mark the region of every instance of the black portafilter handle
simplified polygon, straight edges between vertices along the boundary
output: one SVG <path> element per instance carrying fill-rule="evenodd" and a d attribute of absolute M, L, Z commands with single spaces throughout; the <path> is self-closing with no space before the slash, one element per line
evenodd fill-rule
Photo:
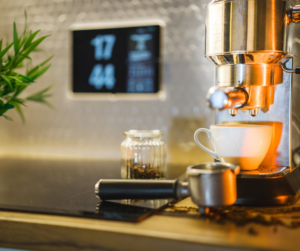
<path fill-rule="evenodd" d="M 102 200 L 109 200 L 132 199 L 165 199 L 169 198 L 180 199 L 189 196 L 188 184 L 184 182 L 177 180 L 132 180 L 110 179 L 100 179 L 95 186 L 95 192 L 98 197 Z"/>

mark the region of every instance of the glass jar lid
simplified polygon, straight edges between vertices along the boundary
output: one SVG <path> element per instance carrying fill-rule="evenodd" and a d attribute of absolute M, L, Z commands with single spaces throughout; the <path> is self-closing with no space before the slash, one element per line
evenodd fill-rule
<path fill-rule="evenodd" d="M 160 130 L 129 130 L 127 131 L 123 131 L 124 135 L 131 137 L 155 137 L 160 136 L 164 134 L 164 132 Z"/>

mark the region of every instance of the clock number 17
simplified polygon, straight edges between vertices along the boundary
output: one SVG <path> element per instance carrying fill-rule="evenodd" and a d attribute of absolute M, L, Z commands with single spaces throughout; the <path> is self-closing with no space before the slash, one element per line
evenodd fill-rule
<path fill-rule="evenodd" d="M 115 35 L 99 35 L 95 37 L 95 38 L 91 40 L 91 43 L 94 47 L 95 45 L 95 51 L 94 56 L 96 60 L 108 60 L 111 58 L 114 44 L 116 39 Z"/>

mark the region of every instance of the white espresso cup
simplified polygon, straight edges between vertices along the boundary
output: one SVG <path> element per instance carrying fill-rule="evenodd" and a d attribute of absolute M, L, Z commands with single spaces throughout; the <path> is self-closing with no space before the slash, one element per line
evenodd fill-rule
<path fill-rule="evenodd" d="M 242 170 L 253 170 L 258 168 L 266 155 L 270 146 L 272 135 L 272 126 L 267 125 L 245 124 L 224 124 L 220 125 L 214 125 L 210 126 L 210 130 L 203 128 L 198 129 L 194 134 L 194 139 L 197 145 L 216 159 L 224 163 L 229 163 L 239 165 Z M 197 136 L 201 132 L 205 132 L 211 140 L 215 150 L 211 151 L 200 143 Z"/>

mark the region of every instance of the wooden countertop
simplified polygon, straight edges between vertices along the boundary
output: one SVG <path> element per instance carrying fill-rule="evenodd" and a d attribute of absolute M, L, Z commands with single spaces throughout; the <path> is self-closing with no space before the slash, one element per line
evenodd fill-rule
<path fill-rule="evenodd" d="M 300 228 L 289 228 L 279 225 L 275 226 L 266 226 L 256 223 L 250 223 L 243 226 L 239 226 L 232 222 L 227 222 L 222 224 L 200 217 L 187 217 L 184 213 L 182 217 L 159 214 L 154 215 L 139 223 L 128 223 L 103 220 L 75 218 L 71 217 L 54 216 L 8 212 L 1 211 L 0 214 L 0 246 L 19 249 L 32 250 L 62 250 L 66 251 L 71 250 L 141 250 L 145 251 L 162 250 L 262 250 L 300 250 Z M 293 206 L 291 207 L 300 206 L 300 201 Z"/>
<path fill-rule="evenodd" d="M 203 250 L 207 251 L 226 250 L 300 250 L 300 228 L 289 228 L 280 224 L 267 226 L 256 223 L 251 223 L 241 226 L 231 221 L 218 222 L 193 214 L 173 212 L 164 212 L 150 217 L 139 223 L 114 222 L 114 221 L 25 213 L 0 211 L 0 247 L 4 247 L 28 250 L 56 250 L 61 251 L 86 250 L 102 250 L 107 251 L 122 250 L 140 250 L 144 251 L 169 250 L 179 251 L 186 250 Z M 116 174 L 119 174 L 119 163 L 115 164 L 109 162 L 66 160 L 17 158 L 13 157 L 1 158 L 0 192 L 1 204 L 11 205 L 49 207 L 63 201 L 63 209 L 73 207 L 76 203 L 66 199 L 75 194 L 79 194 L 90 188 L 90 184 L 94 184 L 100 178 L 116 178 Z M 90 200 L 79 200 L 78 204 L 83 203 L 86 207 L 90 206 L 94 211 L 97 201 L 92 190 Z M 174 168 L 175 172 L 170 177 L 177 177 L 184 172 L 186 167 Z M 187 199 L 176 204 L 176 207 L 189 205 L 190 201 Z M 288 207 L 299 207 L 299 212 L 295 212 L 300 222 L 300 201 L 296 204 Z M 58 195 L 52 198 L 51 194 Z M 20 187 L 27 188 L 19 190 Z M 84 193 L 84 198 L 88 195 Z"/>

